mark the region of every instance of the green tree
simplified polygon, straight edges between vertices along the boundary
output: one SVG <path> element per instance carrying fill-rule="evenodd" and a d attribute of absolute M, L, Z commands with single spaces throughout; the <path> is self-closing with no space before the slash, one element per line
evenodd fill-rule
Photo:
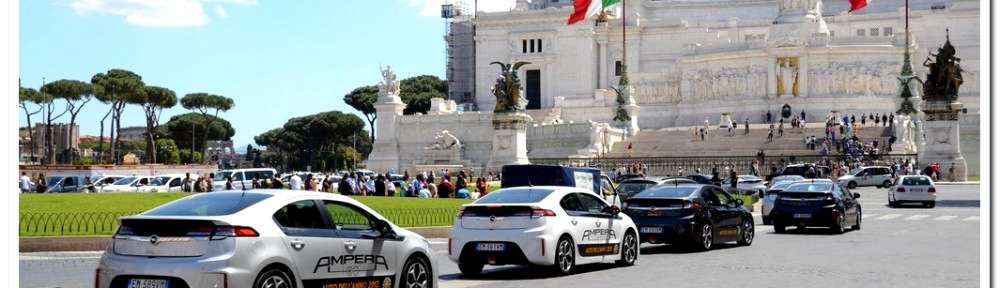
<path fill-rule="evenodd" d="M 170 164 L 180 164 L 180 154 L 178 147 L 172 139 L 157 139 L 156 142 L 157 150 L 156 148 L 157 158 L 161 163 Z"/>
<path fill-rule="evenodd" d="M 400 99 L 408 105 L 404 110 L 404 114 L 409 115 L 419 113 L 426 113 L 430 108 L 430 98 L 446 98 L 447 92 L 447 85 L 446 81 L 432 75 L 420 75 L 413 77 L 407 78 L 400 81 Z"/>
<path fill-rule="evenodd" d="M 234 105 L 234 101 L 230 98 L 218 95 L 203 93 L 191 93 L 184 96 L 181 100 L 181 104 L 185 109 L 198 111 L 204 117 L 206 126 L 209 126 L 214 123 L 214 119 L 218 119 L 218 114 L 220 111 L 224 112 L 232 109 Z M 214 110 L 214 115 L 209 115 L 209 113 Z M 203 141 L 202 146 L 204 147 L 207 143 Z M 206 136 L 205 141 L 209 141 Z M 214 116 L 210 118 L 209 116 Z"/>
<path fill-rule="evenodd" d="M 41 92 L 51 95 L 55 99 L 62 99 L 66 101 L 66 110 L 70 115 L 70 127 L 75 125 L 77 116 L 84 106 L 92 99 L 91 97 L 94 93 L 92 84 L 76 80 L 68 80 L 64 79 L 45 84 L 41 89 Z M 68 150 L 61 151 L 64 161 L 72 163 L 74 159 L 74 151 Z M 54 140 L 51 136 L 51 127 L 46 130 L 47 136 L 48 144 L 52 144 Z M 55 151 L 51 151 L 53 157 L 55 156 Z M 49 101 L 50 105 L 52 101 Z"/>
<path fill-rule="evenodd" d="M 111 115 L 111 149 L 110 154 L 113 163 L 119 163 L 120 159 L 116 149 L 120 138 L 121 116 L 126 104 L 131 103 L 138 103 L 137 99 L 143 98 L 145 84 L 142 80 L 141 76 L 133 72 L 122 69 L 112 69 L 104 73 L 95 74 L 92 78 L 90 83 L 94 85 L 94 94 L 99 101 L 110 106 L 109 112 L 101 119 L 101 132 L 100 136 L 103 140 L 104 122 L 109 115 Z M 102 160 L 104 155 L 103 145 L 99 146 Z"/>
<path fill-rule="evenodd" d="M 179 149 L 179 158 L 182 164 L 191 164 L 202 163 L 204 159 L 202 153 L 196 151 L 196 152 L 192 153 L 190 149 Z M 187 159 L 191 159 L 190 161 Z"/>
<path fill-rule="evenodd" d="M 271 159 L 277 158 L 283 166 L 293 169 L 302 169 L 308 166 L 317 167 L 332 167 L 331 163 L 336 163 L 340 160 L 334 161 L 337 146 L 356 147 L 364 153 L 369 153 L 371 149 L 371 141 L 368 134 L 365 130 L 366 123 L 356 115 L 337 111 L 331 111 L 290 119 L 280 128 L 270 130 L 255 137 L 255 142 L 259 145 L 265 147 Z"/>
<path fill-rule="evenodd" d="M 159 155 L 156 151 L 159 145 L 153 145 L 155 140 L 154 135 L 156 130 L 159 125 L 159 118 L 163 109 L 174 107 L 177 103 L 177 98 L 174 91 L 166 88 L 154 86 L 145 86 L 144 98 L 140 103 L 146 116 L 146 146 L 146 155 L 150 155 L 148 163 L 157 163 L 157 156 Z"/>
<path fill-rule="evenodd" d="M 373 85 L 369 85 L 356 88 L 344 96 L 344 102 L 359 111 L 363 114 L 371 129 L 370 134 L 371 139 L 375 139 L 374 126 L 377 116 L 374 106 L 378 96 L 378 87 Z"/>
<path fill-rule="evenodd" d="M 25 112 L 27 124 L 31 159 L 35 159 L 35 145 L 32 127 L 31 116 L 43 111 L 43 103 L 50 101 L 51 96 L 40 92 L 32 88 L 19 87 L 19 105 L 24 112 Z M 38 105 L 38 109 L 33 111 L 29 111 L 28 104 L 31 103 Z"/>
<path fill-rule="evenodd" d="M 210 115 L 208 115 L 209 121 L 199 113 L 190 112 L 183 114 L 172 116 L 167 122 L 160 126 L 160 130 L 169 138 L 175 141 L 176 145 L 180 148 L 198 151 L 204 151 L 204 144 L 210 140 L 230 140 L 235 133 L 235 130 L 227 120 Z M 190 158 L 184 158 L 183 161 L 191 161 L 190 163 L 196 162 Z M 190 157 L 190 153 L 186 155 Z"/>

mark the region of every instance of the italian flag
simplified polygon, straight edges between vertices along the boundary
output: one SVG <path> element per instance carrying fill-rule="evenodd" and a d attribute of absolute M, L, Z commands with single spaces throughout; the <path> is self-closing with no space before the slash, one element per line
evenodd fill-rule
<path fill-rule="evenodd" d="M 848 13 L 851 13 L 861 9 L 867 6 L 871 1 L 872 0 L 849 0 L 851 4 L 850 11 L 849 9 Z"/>
<path fill-rule="evenodd" d="M 606 8 L 619 2 L 621 0 L 574 0 L 574 10 L 568 19 L 568 25 L 572 25 L 598 13 Z"/>

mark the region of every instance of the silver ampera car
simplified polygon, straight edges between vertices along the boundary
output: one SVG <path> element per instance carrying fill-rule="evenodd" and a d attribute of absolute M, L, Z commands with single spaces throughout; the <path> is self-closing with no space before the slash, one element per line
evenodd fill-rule
<path fill-rule="evenodd" d="M 334 194 L 257 189 L 250 191 L 226 191 L 192 195 L 163 205 L 138 215 L 120 218 L 120 227 L 100 261 L 96 274 L 96 287 L 150 288 L 227 287 L 279 288 L 310 287 L 436 287 L 437 271 L 430 244 L 421 236 L 392 224 L 373 210 L 350 198 Z"/>

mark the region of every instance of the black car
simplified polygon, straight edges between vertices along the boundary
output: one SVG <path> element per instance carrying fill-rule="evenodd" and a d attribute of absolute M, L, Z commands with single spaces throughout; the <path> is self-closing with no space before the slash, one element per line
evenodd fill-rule
<path fill-rule="evenodd" d="M 849 224 L 852 230 L 860 230 L 862 211 L 859 201 L 860 194 L 852 193 L 841 185 L 828 180 L 808 180 L 794 183 L 778 193 L 774 206 L 769 215 L 773 226 L 776 233 L 783 233 L 786 226 L 795 226 L 801 229 L 807 227 L 828 227 L 835 233 L 843 233 Z"/>
<path fill-rule="evenodd" d="M 825 178 L 831 175 L 831 168 L 824 166 L 807 163 L 805 164 L 793 164 L 785 166 L 778 174 L 777 176 L 786 175 L 795 175 L 804 177 L 808 179 Z M 813 168 L 814 173 L 811 174 L 809 168 Z"/>
<path fill-rule="evenodd" d="M 718 186 L 697 184 L 682 184 L 678 185 L 658 185 L 642 191 L 627 200 L 624 212 L 632 218 L 639 230 L 640 239 L 647 243 L 690 244 L 698 250 L 710 250 L 714 244 L 735 241 L 744 246 L 751 245 L 754 235 L 754 223 L 751 214 L 743 205 L 742 200 L 734 198 Z"/>
<path fill-rule="evenodd" d="M 710 185 L 713 184 L 711 175 L 707 175 L 693 174 L 694 175 L 689 175 L 685 177 L 689 179 L 690 179 L 700 184 Z"/>

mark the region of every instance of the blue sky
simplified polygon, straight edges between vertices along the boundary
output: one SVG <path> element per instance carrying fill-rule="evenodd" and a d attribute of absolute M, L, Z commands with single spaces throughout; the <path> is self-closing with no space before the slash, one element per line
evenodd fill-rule
<path fill-rule="evenodd" d="M 236 128 L 235 143 L 241 147 L 251 143 L 255 135 L 283 124 L 288 118 L 333 110 L 357 112 L 342 102 L 343 95 L 358 86 L 378 83 L 380 64 L 391 64 L 401 78 L 422 74 L 443 76 L 445 63 L 443 36 L 444 22 L 437 16 L 441 0 L 346 0 L 324 1 L 252 0 L 33 0 L 20 2 L 20 76 L 23 86 L 39 88 L 43 80 L 74 79 L 88 82 L 94 74 L 114 68 L 128 69 L 141 75 L 147 84 L 171 88 L 180 97 L 187 93 L 204 92 L 228 96 L 235 100 L 235 108 L 223 114 Z M 98 123 L 109 107 L 91 100 L 78 118 L 82 134 L 98 135 Z M 143 115 L 139 107 L 127 107 L 122 126 L 144 126 Z M 481 0 L 480 10 L 507 10 L 511 0 Z M 179 106 L 163 112 L 162 124 L 171 116 L 188 112 Z M 58 121 L 68 123 L 68 115 Z M 22 112 L 21 125 L 26 124 Z"/>

